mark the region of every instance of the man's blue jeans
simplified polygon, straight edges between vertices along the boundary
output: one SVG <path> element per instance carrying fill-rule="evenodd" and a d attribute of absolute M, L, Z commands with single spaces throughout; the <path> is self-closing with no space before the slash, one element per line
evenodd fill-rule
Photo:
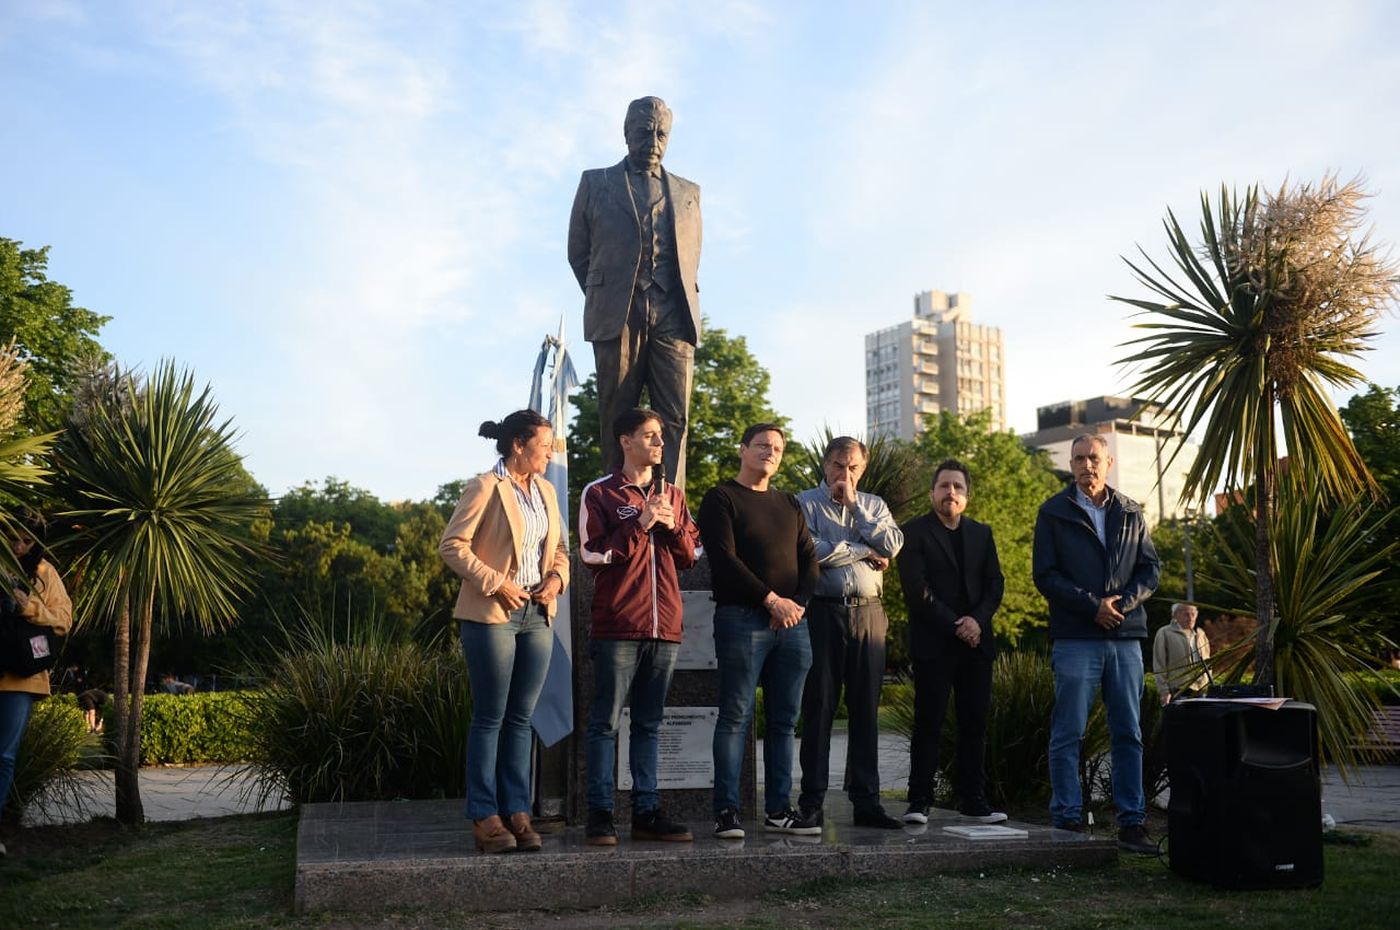
<path fill-rule="evenodd" d="M 739 785 L 747 732 L 755 702 L 755 688 L 760 684 L 764 689 L 766 722 L 764 750 L 765 776 L 765 813 L 778 813 L 790 805 L 795 727 L 799 712 L 804 683 L 813 660 L 806 618 L 793 627 L 783 630 L 771 630 L 769 612 L 761 607 L 720 606 L 716 610 L 714 631 L 719 677 L 719 708 L 713 747 L 715 774 L 713 805 L 716 813 L 729 806 L 740 810 Z"/>
<path fill-rule="evenodd" d="M 1110 737 L 1113 795 L 1119 827 L 1141 825 L 1146 817 L 1142 772 L 1142 745 L 1139 717 L 1144 675 L 1141 641 L 1134 639 L 1058 639 L 1053 643 L 1052 658 L 1055 692 L 1049 747 L 1049 764 L 1052 792 L 1050 812 L 1055 825 L 1080 823 L 1083 803 L 1079 772 L 1080 746 L 1096 693 L 1102 688 Z"/>
<path fill-rule="evenodd" d="M 505 817 L 515 813 L 531 811 L 531 718 L 544 682 L 553 650 L 553 634 L 538 604 L 529 603 L 509 614 L 509 621 L 499 625 L 463 620 L 460 635 L 468 670 L 473 704 L 472 718 L 466 749 L 466 816 L 475 822 L 497 813 Z"/>
<path fill-rule="evenodd" d="M 643 640 L 593 640 L 590 646 L 594 673 L 594 693 L 587 735 L 587 805 L 590 810 L 614 810 L 616 744 L 622 706 L 630 698 L 631 716 L 629 758 L 633 781 L 632 806 L 634 813 L 646 813 L 660 807 L 657 789 L 658 734 L 680 644 L 647 638 Z"/>
<path fill-rule="evenodd" d="M 19 747 L 30 717 L 37 696 L 28 692 L 6 691 L 0 693 L 0 811 L 4 808 L 12 786 Z"/>

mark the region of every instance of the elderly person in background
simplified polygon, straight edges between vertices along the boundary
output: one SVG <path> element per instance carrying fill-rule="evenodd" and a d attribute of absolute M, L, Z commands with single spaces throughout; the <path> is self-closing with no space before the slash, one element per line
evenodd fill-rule
<path fill-rule="evenodd" d="M 1153 670 L 1156 677 L 1161 702 L 1164 706 L 1174 699 L 1194 696 L 1204 692 L 1210 683 L 1204 666 L 1211 655 L 1209 639 L 1197 626 L 1198 609 L 1192 604 L 1177 603 L 1172 606 L 1172 621 L 1157 631 L 1153 647 Z"/>
<path fill-rule="evenodd" d="M 41 555 L 40 540 L 44 532 L 44 521 L 36 514 L 29 513 L 18 521 L 9 545 L 23 573 L 23 578 L 15 579 L 0 571 L 0 596 L 7 621 L 13 616 L 36 627 L 47 627 L 57 636 L 65 636 L 71 625 L 71 603 L 57 569 Z M 51 693 L 48 670 L 25 675 L 10 670 L 10 663 L 15 657 L 7 655 L 0 659 L 0 704 L 0 810 L 2 810 L 12 787 L 19 747 L 28 724 L 34 703 Z M 6 850 L 0 844 L 0 857 Z"/>
<path fill-rule="evenodd" d="M 569 561 L 555 490 L 542 476 L 554 454 L 554 436 L 549 421 L 533 411 L 521 409 L 500 422 L 483 422 L 479 435 L 495 440 L 500 458 L 493 469 L 468 481 L 440 542 L 440 557 L 463 580 L 453 614 L 460 622 L 460 634 L 472 691 L 473 713 L 466 751 L 466 815 L 472 820 L 474 841 L 481 852 L 538 851 L 543 843 L 531 823 L 531 720 L 553 652 L 552 622 L 558 598 L 568 583 Z"/>

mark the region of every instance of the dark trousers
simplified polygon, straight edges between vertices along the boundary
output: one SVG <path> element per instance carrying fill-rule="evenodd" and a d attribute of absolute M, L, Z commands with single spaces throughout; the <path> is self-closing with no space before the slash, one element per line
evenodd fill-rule
<path fill-rule="evenodd" d="M 910 805 L 930 805 L 933 801 L 941 735 L 951 695 L 956 695 L 955 707 L 957 716 L 955 788 L 962 803 L 985 796 L 984 754 L 986 729 L 991 696 L 992 662 L 978 651 L 958 643 L 947 647 L 933 658 L 914 658 L 915 722 L 911 745 L 911 767 L 908 795 Z"/>
<path fill-rule="evenodd" d="M 628 320 L 617 339 L 593 342 L 598 391 L 600 447 L 607 470 L 621 466 L 621 451 L 612 427 L 616 416 L 639 405 L 644 387 L 647 391 L 649 407 L 659 415 L 663 425 L 664 461 L 668 481 L 684 487 L 685 448 L 695 352 L 693 326 L 679 285 L 669 295 L 656 286 L 634 292 Z"/>
<path fill-rule="evenodd" d="M 878 712 L 886 654 L 887 619 L 879 602 L 849 608 L 838 602 L 813 599 L 806 610 L 813 656 L 802 699 L 803 729 L 800 752 L 802 774 L 799 806 L 804 809 L 821 808 L 828 785 L 831 727 L 844 685 L 848 713 L 848 751 L 844 786 L 856 810 L 879 807 L 878 738 Z"/>

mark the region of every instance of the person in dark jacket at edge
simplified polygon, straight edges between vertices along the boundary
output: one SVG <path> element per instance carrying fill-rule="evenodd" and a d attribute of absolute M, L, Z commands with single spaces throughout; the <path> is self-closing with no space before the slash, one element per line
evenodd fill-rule
<path fill-rule="evenodd" d="M 687 842 L 693 838 L 688 826 L 674 821 L 662 811 L 657 787 L 658 734 L 682 636 L 682 608 L 678 571 L 695 565 L 699 534 L 681 489 L 666 481 L 661 465 L 664 450 L 663 425 L 658 413 L 637 407 L 619 414 L 611 425 L 621 449 L 621 467 L 584 488 L 580 505 L 579 531 L 581 557 L 595 577 L 589 637 L 595 684 L 586 743 L 588 813 L 584 839 L 587 845 L 617 845 L 614 806 L 616 744 L 621 711 L 629 696 L 631 713 L 629 761 L 633 778 L 631 839 Z"/>
<path fill-rule="evenodd" d="M 1144 673 L 1142 645 L 1148 634 L 1144 604 L 1159 582 L 1159 562 L 1140 505 L 1106 484 L 1114 462 L 1103 435 L 1083 434 L 1071 443 L 1071 484 L 1042 504 L 1037 517 L 1033 548 L 1033 580 L 1048 602 L 1055 696 L 1049 745 L 1052 821 L 1056 828 L 1082 833 L 1083 801 L 1079 775 L 1080 745 L 1096 692 L 1102 691 L 1110 737 L 1113 797 L 1117 813 L 1119 848 L 1136 853 L 1155 854 L 1158 848 L 1145 831 L 1145 797 L 1142 775 L 1143 750 L 1139 719 Z"/>

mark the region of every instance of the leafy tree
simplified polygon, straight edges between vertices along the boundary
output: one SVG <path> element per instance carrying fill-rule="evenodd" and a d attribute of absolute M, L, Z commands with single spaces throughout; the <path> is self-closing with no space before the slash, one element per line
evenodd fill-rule
<path fill-rule="evenodd" d="M 87 358 L 105 362 L 110 357 L 96 340 L 97 333 L 110 318 L 73 305 L 71 289 L 47 278 L 48 247 L 25 250 L 17 240 L 0 238 L 0 345 L 16 340 L 20 356 L 29 362 L 28 384 L 25 396 L 26 420 L 40 427 L 58 425 L 71 402 L 71 394 L 76 382 L 78 364 Z"/>
<path fill-rule="evenodd" d="M 1378 531 L 1378 540 L 1383 544 L 1394 544 L 1397 548 L 1391 557 L 1386 576 L 1392 579 L 1400 578 L 1400 388 L 1388 389 L 1372 384 L 1365 393 L 1354 396 L 1340 412 L 1360 455 L 1377 481 L 1390 509 L 1384 524 Z M 1389 638 L 1400 642 L 1400 620 L 1390 605 L 1385 605 L 1383 617 Z"/>
<path fill-rule="evenodd" d="M 995 633 L 1012 646 L 1034 629 L 1046 625 L 1045 602 L 1033 584 L 1031 558 L 1034 527 L 1039 506 L 1062 487 L 1044 450 L 1028 448 L 1012 431 L 991 432 L 989 411 L 982 411 L 961 419 L 948 410 L 927 419 L 927 426 L 912 444 L 921 462 L 918 481 L 925 492 L 931 485 L 935 467 L 949 457 L 963 462 L 972 474 L 967 515 L 991 526 L 1006 582 L 1004 599 L 995 619 Z"/>
<path fill-rule="evenodd" d="M 775 422 L 786 429 L 788 421 L 774 411 L 768 399 L 770 375 L 749 350 L 744 336 L 730 337 L 724 328 L 711 328 L 706 321 L 704 339 L 696 351 L 687 445 L 686 496 L 694 509 L 705 492 L 737 471 L 737 449 L 745 427 L 760 422 Z M 571 398 L 577 412 L 568 436 L 570 499 L 578 502 L 585 485 L 601 475 L 597 387 L 596 375 L 589 377 Z M 797 449 L 792 448 L 773 484 L 794 492 L 806 486 Z M 789 435 L 789 447 L 797 445 L 795 439 Z"/>
<path fill-rule="evenodd" d="M 12 343 L 0 346 L 0 538 L 7 537 L 14 526 L 10 504 L 20 502 L 33 495 L 34 487 L 47 479 L 48 472 L 41 459 L 54 439 L 51 435 L 27 436 L 19 427 L 24 401 L 28 365 L 20 356 L 16 346 Z M 19 567 L 8 545 L 0 548 L 0 574 L 19 574 Z"/>
<path fill-rule="evenodd" d="M 1341 416 L 1358 452 L 1391 504 L 1400 506 L 1400 388 L 1390 389 L 1370 383 L 1366 392 L 1353 397 L 1341 411 Z"/>
<path fill-rule="evenodd" d="M 193 376 L 166 362 L 145 383 L 129 375 L 113 380 L 111 391 L 74 415 L 54 452 L 55 487 L 70 526 L 62 543 L 83 583 L 77 587 L 76 624 L 112 624 L 114 628 L 116 779 L 116 818 L 137 826 L 145 820 L 138 782 L 144 687 L 156 621 L 165 627 L 187 618 L 207 634 L 234 622 L 238 598 L 249 591 L 256 551 L 245 528 L 262 514 L 265 501 L 249 491 L 234 447 L 232 422 L 220 420 L 209 388 L 196 392 Z"/>
<path fill-rule="evenodd" d="M 273 516 L 277 527 L 284 530 L 303 526 L 309 523 L 341 522 L 348 524 L 353 536 L 380 552 L 391 550 L 395 541 L 399 520 L 392 507 L 384 504 L 368 491 L 331 476 L 326 478 L 320 487 L 310 481 L 293 489 L 279 499 Z"/>
<path fill-rule="evenodd" d="M 1360 382 L 1362 375 L 1347 361 L 1360 355 L 1376 333 L 1376 320 L 1400 289 L 1400 276 L 1362 230 L 1364 192 L 1356 181 L 1341 186 L 1329 176 L 1318 185 L 1300 184 L 1262 195 L 1256 186 L 1241 195 L 1223 187 L 1215 207 L 1203 192 L 1200 246 L 1193 244 L 1170 211 L 1165 222 L 1175 276 L 1145 254 L 1146 267 L 1127 261 L 1140 283 L 1166 301 L 1114 297 L 1142 310 L 1147 319 L 1136 326 L 1150 333 L 1127 343 L 1135 348 L 1122 362 L 1140 370 L 1133 393 L 1159 403 L 1185 423 L 1181 435 L 1201 435 L 1200 450 L 1187 475 L 1183 497 L 1204 499 L 1223 483 L 1228 492 L 1253 484 L 1256 511 L 1254 549 L 1255 612 L 1260 622 L 1255 647 L 1255 680 L 1274 684 L 1274 643 L 1279 621 L 1275 592 L 1279 567 L 1273 560 L 1272 532 L 1279 456 L 1286 450 L 1295 467 L 1317 477 L 1320 492 L 1342 500 L 1374 484 L 1331 402 L 1328 389 Z"/>

